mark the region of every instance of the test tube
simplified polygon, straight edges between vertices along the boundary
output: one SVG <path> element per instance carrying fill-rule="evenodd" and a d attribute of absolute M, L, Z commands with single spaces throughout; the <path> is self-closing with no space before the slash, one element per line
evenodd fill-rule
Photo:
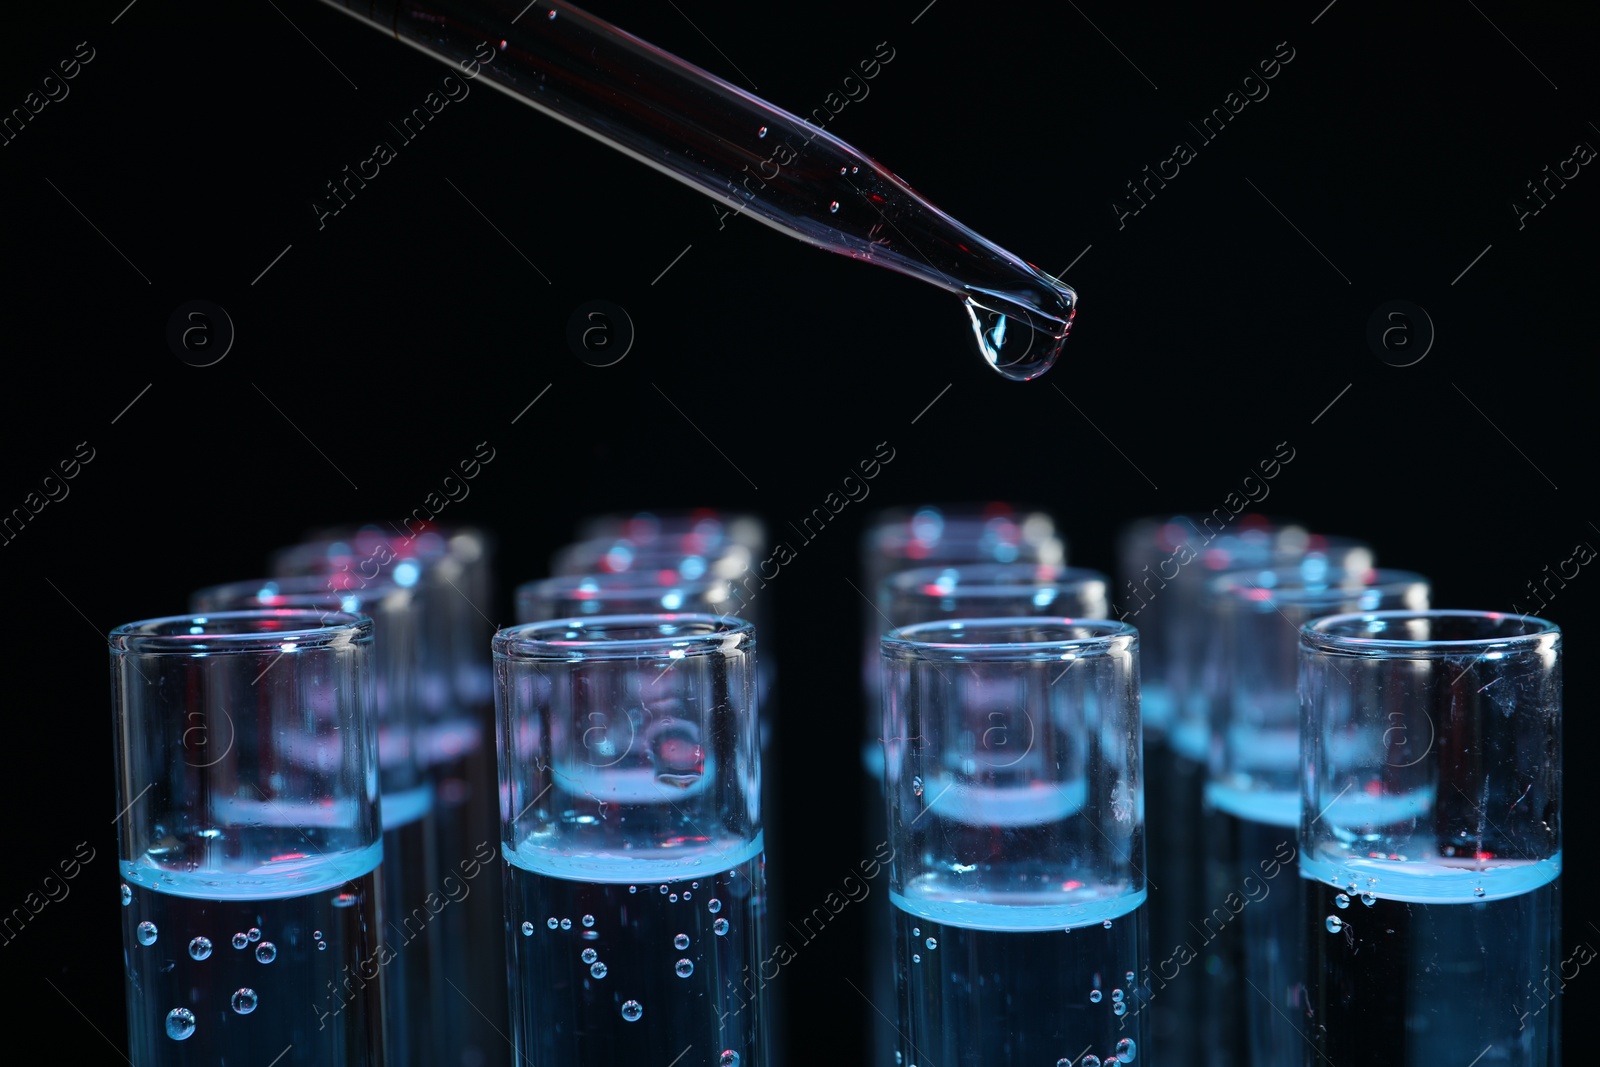
<path fill-rule="evenodd" d="M 556 620 L 503 629 L 494 639 L 512 1027 L 515 1060 L 550 1067 L 594 1067 L 651 1062 L 692 1047 L 704 1063 L 768 1067 L 764 987 L 784 961 L 766 956 L 765 889 L 752 625 L 734 617 L 706 615 L 639 615 Z"/>
<path fill-rule="evenodd" d="M 1319 619 L 1302 628 L 1299 647 L 1304 762 L 1300 865 L 1308 899 L 1303 920 L 1308 947 L 1309 1005 L 1319 1023 L 1306 1034 L 1317 1052 L 1337 1063 L 1384 1062 L 1400 1067 L 1476 1061 L 1550 1067 L 1561 1063 L 1559 997 L 1569 961 L 1561 961 L 1560 914 L 1562 745 L 1561 631 L 1541 618 L 1472 611 L 1378 611 Z"/>
<path fill-rule="evenodd" d="M 348 613 L 266 610 L 151 619 L 121 626 L 110 633 L 123 929 L 130 1054 L 142 1066 L 247 1062 L 292 1046 L 304 1061 L 346 1067 L 383 1065 L 380 920 L 382 840 L 379 807 L 377 738 L 372 713 L 371 620 Z"/>
<path fill-rule="evenodd" d="M 999 618 L 1047 616 L 1101 619 L 1109 614 L 1106 577 L 1093 570 L 1043 563 L 980 563 L 963 565 L 917 568 L 892 575 L 882 585 L 879 609 L 895 628 L 944 618 Z"/>
<path fill-rule="evenodd" d="M 882 638 L 887 803 L 892 845 L 891 893 L 898 991 L 897 1062 L 967 1067 L 997 1063 L 1132 1062 L 1147 1045 L 1148 1023 L 1139 976 L 1146 971 L 1143 780 L 1141 776 L 1137 632 L 1122 622 L 1042 618 L 935 621 L 897 629 Z"/>
<path fill-rule="evenodd" d="M 504 1042 L 493 1021 L 505 1015 L 504 983 L 499 980 L 502 905 L 498 880 L 473 877 L 471 887 L 461 881 L 492 855 L 495 830 L 492 725 L 484 716 L 487 709 L 470 706 L 458 664 L 474 652 L 468 648 L 481 607 L 467 597 L 472 571 L 440 530 L 429 525 L 402 536 L 368 525 L 327 540 L 314 540 L 276 552 L 271 563 L 275 576 L 321 575 L 335 591 L 358 590 L 379 579 L 424 592 L 411 675 L 421 718 L 418 733 L 418 760 L 433 785 L 438 845 L 431 875 L 436 893 L 463 885 L 462 894 L 434 918 L 442 942 L 445 985 L 461 991 L 441 1000 L 439 1015 L 450 1064 L 471 1067 L 498 1053 Z"/>
<path fill-rule="evenodd" d="M 427 899 L 441 890 L 434 877 L 437 846 L 433 790 L 417 760 L 418 713 L 412 679 L 420 593 L 381 579 L 367 584 L 362 589 L 331 593 L 323 576 L 233 582 L 197 591 L 190 597 L 191 610 L 198 615 L 232 610 L 289 609 L 324 613 L 345 611 L 372 619 L 374 695 L 372 716 L 378 739 L 380 800 L 384 847 L 382 961 L 386 1045 L 389 1067 L 430 1067 L 447 1054 L 444 1036 L 435 1024 L 436 1009 L 446 1001 L 441 960 L 444 943 Z"/>
<path fill-rule="evenodd" d="M 754 515 L 703 508 L 690 510 L 645 511 L 597 516 L 583 522 L 579 529 L 579 540 L 624 539 L 641 544 L 693 535 L 707 545 L 722 541 L 731 541 L 745 546 L 758 558 L 766 556 L 767 540 L 764 523 Z"/>
<path fill-rule="evenodd" d="M 734 586 L 725 579 L 680 580 L 675 572 L 664 577 L 657 571 L 635 573 L 563 576 L 523 583 L 516 591 L 516 621 L 522 623 L 603 615 L 675 613 L 729 614 L 735 612 Z"/>
<path fill-rule="evenodd" d="M 1243 1055 L 1250 1064 L 1296 1063 L 1306 1047 L 1298 1021 L 1306 1018 L 1306 976 L 1301 927 L 1301 885 L 1296 873 L 1296 832 L 1301 822 L 1300 705 L 1297 688 L 1299 628 L 1316 617 L 1353 611 L 1428 608 L 1428 580 L 1412 572 L 1382 569 L 1350 571 L 1329 568 L 1319 556 L 1291 565 L 1236 572 L 1213 578 L 1206 591 L 1210 646 L 1206 671 L 1213 721 L 1203 820 L 1205 887 L 1187 937 L 1178 945 L 1162 946 L 1152 981 L 1156 998 L 1164 987 L 1185 983 L 1184 960 L 1201 957 L 1203 1048 Z"/>

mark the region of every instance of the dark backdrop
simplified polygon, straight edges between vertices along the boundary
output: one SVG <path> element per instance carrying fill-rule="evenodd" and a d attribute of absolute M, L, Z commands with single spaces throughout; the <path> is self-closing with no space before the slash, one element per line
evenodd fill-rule
<path fill-rule="evenodd" d="M 193 587 L 261 573 L 268 551 L 327 521 L 400 520 L 485 441 L 495 457 L 442 519 L 480 523 L 500 535 L 498 620 L 582 515 L 601 509 L 713 505 L 759 512 L 798 552 L 768 588 L 785 676 L 777 757 L 785 792 L 770 831 L 791 841 L 785 895 L 809 909 L 858 861 L 856 542 L 871 508 L 935 499 L 1025 498 L 1056 509 L 1077 563 L 1110 569 L 1114 529 L 1146 512 L 1216 508 L 1283 441 L 1295 450 L 1263 507 L 1375 542 L 1381 561 L 1431 575 L 1440 606 L 1534 610 L 1527 591 L 1600 536 L 1592 495 L 1593 238 L 1600 184 L 1591 164 L 1533 201 L 1524 186 L 1597 144 L 1593 9 L 1484 0 L 1403 8 L 1360 1 L 1158 7 L 1118 4 L 755 5 L 727 0 L 593 3 L 595 13 L 793 111 L 810 111 L 884 41 L 895 57 L 830 126 L 971 227 L 1079 288 L 1082 310 L 1061 364 L 1034 384 L 1004 382 L 979 361 L 956 298 L 915 281 L 803 246 L 745 218 L 720 226 L 710 200 L 487 89 L 449 107 L 322 230 L 311 203 L 447 73 L 442 65 L 310 0 L 98 1 L 8 18 L 0 53 L 0 109 L 17 108 L 61 60 L 93 55 L 0 153 L 5 212 L 5 463 L 0 510 L 21 506 L 62 459 L 92 454 L 68 488 L 0 546 L 7 606 L 8 911 L 84 839 L 97 851 L 71 891 L 0 948 L 14 1026 L 100 1063 L 124 1040 L 105 631 L 123 621 L 180 610 Z M 1599 832 L 1581 754 L 1593 745 L 1596 574 L 1586 566 L 1544 599 L 1567 633 L 1566 950 L 1600 938 L 1581 885 Z M 860 921 L 849 912 L 777 980 L 793 1016 L 793 1062 L 850 1062 L 870 1012 L 859 996 Z M 225 307 L 238 333 L 226 360 L 204 369 L 180 362 L 164 337 L 173 310 L 197 298 Z M 638 333 L 626 360 L 603 369 L 581 363 L 565 341 L 573 310 L 595 298 L 624 306 Z M 864 504 L 853 504 L 808 544 L 789 530 L 883 442 L 895 450 Z M 1212 143 L 1192 130 L 1259 62 L 1293 56 Z M 1369 318 L 1394 300 L 1410 301 L 1409 348 L 1380 355 L 1367 340 Z M 1136 215 L 1124 185 L 1167 158 L 1180 140 L 1198 152 Z M 1567 1020 L 1600 1003 L 1600 979 L 1584 970 L 1568 985 Z"/>

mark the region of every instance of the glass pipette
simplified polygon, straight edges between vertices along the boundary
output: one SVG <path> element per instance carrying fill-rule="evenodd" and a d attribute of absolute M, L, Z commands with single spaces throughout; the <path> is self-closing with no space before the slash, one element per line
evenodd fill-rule
<path fill-rule="evenodd" d="M 421 50 L 648 165 L 801 241 L 921 279 L 962 297 L 981 355 L 1009 380 L 1035 379 L 1054 363 L 1070 327 L 1078 302 L 1074 290 L 970 230 L 924 199 L 894 174 L 840 139 L 802 119 L 568 4 L 518 0 L 323 0 Z"/>

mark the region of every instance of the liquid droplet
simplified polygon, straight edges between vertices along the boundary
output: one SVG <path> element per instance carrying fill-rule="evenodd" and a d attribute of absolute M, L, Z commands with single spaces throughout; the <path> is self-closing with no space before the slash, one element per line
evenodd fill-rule
<path fill-rule="evenodd" d="M 914 776 L 911 783 L 913 794 L 919 797 L 923 795 L 924 787 L 923 780 L 918 776 Z"/>
<path fill-rule="evenodd" d="M 191 940 L 188 947 L 188 952 L 191 958 L 197 961 L 205 960 L 212 954 L 213 946 L 208 937 L 198 936 Z"/>
<path fill-rule="evenodd" d="M 728 921 L 724 918 L 718 918 L 713 924 L 713 931 L 718 936 L 724 936 L 728 932 L 729 926 Z"/>
<path fill-rule="evenodd" d="M 937 940 L 932 937 L 928 937 L 925 942 L 926 948 L 931 951 L 937 949 Z"/>
<path fill-rule="evenodd" d="M 251 927 L 247 933 L 248 939 L 251 942 L 258 942 L 262 936 L 260 929 L 256 927 Z"/>
<path fill-rule="evenodd" d="M 1331 933 L 1336 933 L 1343 928 L 1343 922 L 1337 916 L 1329 915 L 1326 919 L 1325 925 L 1327 930 Z"/>
<path fill-rule="evenodd" d="M 1103 997 L 1102 991 L 1098 989 L 1095 989 L 1090 992 L 1089 997 L 1091 1003 L 1100 1003 Z"/>
<path fill-rule="evenodd" d="M 721 903 L 719 899 L 715 898 L 708 899 L 707 908 L 710 913 L 715 914 L 721 910 Z"/>
<path fill-rule="evenodd" d="M 1367 892 L 1360 895 L 1360 899 L 1364 905 L 1370 907 L 1374 905 L 1377 899 L 1374 893 Z"/>
<path fill-rule="evenodd" d="M 1340 893 L 1335 896 L 1334 901 L 1336 907 L 1343 909 L 1348 908 L 1350 904 L 1350 897 L 1344 893 Z"/>
<path fill-rule="evenodd" d="M 839 201 L 831 201 L 829 209 L 831 213 L 836 213 L 839 208 Z"/>
<path fill-rule="evenodd" d="M 642 1016 L 643 1010 L 641 1004 L 635 1000 L 630 999 L 623 1004 L 621 1008 L 622 1017 L 627 1021 L 632 1022 L 638 1021 Z"/>
<path fill-rule="evenodd" d="M 587 928 L 592 928 L 595 924 L 595 919 L 593 915 L 585 915 L 582 919 L 582 925 Z"/>
<path fill-rule="evenodd" d="M 685 933 L 680 933 L 674 937 L 674 947 L 681 951 L 687 949 L 690 943 L 690 938 Z"/>
<path fill-rule="evenodd" d="M 269 964 L 275 960 L 277 953 L 275 946 L 271 941 L 263 941 L 257 946 L 255 954 L 258 961 L 264 964 Z"/>
<path fill-rule="evenodd" d="M 592 948 L 585 948 L 581 954 L 582 961 L 586 964 L 592 964 L 597 960 L 598 956 L 597 951 Z"/>
<path fill-rule="evenodd" d="M 1120 1017 L 1125 1014 L 1127 1007 L 1125 1003 L 1118 1002 L 1113 1005 L 1113 1014 Z"/>
<path fill-rule="evenodd" d="M 531 921 L 524 921 L 521 925 L 521 931 L 524 936 L 531 936 L 535 931 L 535 927 Z"/>
<path fill-rule="evenodd" d="M 247 1015 L 254 1011 L 258 1004 L 258 995 L 252 988 L 244 987 L 233 993 L 231 999 L 231 1005 L 234 1011 L 241 1015 Z"/>
<path fill-rule="evenodd" d="M 719 1055 L 718 1067 L 739 1067 L 741 1058 L 739 1054 L 732 1050 L 725 1050 Z"/>
<path fill-rule="evenodd" d="M 192 1012 L 184 1008 L 177 1008 L 170 1011 L 166 1017 L 165 1026 L 166 1032 L 170 1039 L 180 1041 L 185 1040 L 193 1034 L 195 1029 L 195 1018 Z"/>
<path fill-rule="evenodd" d="M 570 918 L 564 918 L 560 920 L 559 927 L 563 930 L 570 930 L 572 926 Z"/>
<path fill-rule="evenodd" d="M 1117 988 L 1112 990 L 1111 996 L 1113 1003 L 1122 1003 L 1124 1000 L 1124 992 L 1119 988 Z"/>
<path fill-rule="evenodd" d="M 139 923 L 136 929 L 136 938 L 141 945 L 148 946 L 156 942 L 158 935 L 157 926 L 152 922 L 147 920 Z"/>
<path fill-rule="evenodd" d="M 1026 381 L 1040 376 L 1054 364 L 1067 337 L 1076 309 L 1076 296 L 1070 288 L 1062 286 L 1058 289 L 1041 281 L 1035 285 L 1035 293 L 1006 295 L 968 290 L 964 303 L 982 358 L 1005 377 L 1017 381 Z"/>
<path fill-rule="evenodd" d="M 120 888 L 120 897 L 122 906 L 129 906 L 132 902 L 132 893 L 130 887 L 123 883 Z"/>
<path fill-rule="evenodd" d="M 1122 1063 L 1130 1063 L 1136 1058 L 1137 1048 L 1135 1041 L 1128 1038 L 1123 1038 L 1117 1042 L 1115 1047 L 1116 1059 Z"/>
<path fill-rule="evenodd" d="M 687 978 L 693 973 L 694 965 L 692 961 L 686 958 L 680 958 L 675 965 L 675 973 L 681 978 Z"/>
<path fill-rule="evenodd" d="M 600 980 L 606 976 L 608 969 L 606 964 L 602 961 L 597 961 L 590 967 L 590 972 L 593 977 Z"/>
<path fill-rule="evenodd" d="M 249 943 L 249 937 L 243 932 L 237 932 L 232 936 L 231 943 L 235 949 L 243 949 L 247 947 Z"/>

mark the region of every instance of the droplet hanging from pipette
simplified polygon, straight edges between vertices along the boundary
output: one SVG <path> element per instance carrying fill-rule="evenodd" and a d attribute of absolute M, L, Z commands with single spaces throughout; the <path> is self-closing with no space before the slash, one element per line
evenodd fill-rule
<path fill-rule="evenodd" d="M 1054 364 L 1068 335 L 1076 307 L 1076 295 L 1069 287 L 1062 286 L 1057 290 L 1033 297 L 1032 307 L 1000 294 L 968 290 L 964 303 L 981 356 L 997 371 L 1010 380 L 1025 381 L 1038 377 Z"/>

